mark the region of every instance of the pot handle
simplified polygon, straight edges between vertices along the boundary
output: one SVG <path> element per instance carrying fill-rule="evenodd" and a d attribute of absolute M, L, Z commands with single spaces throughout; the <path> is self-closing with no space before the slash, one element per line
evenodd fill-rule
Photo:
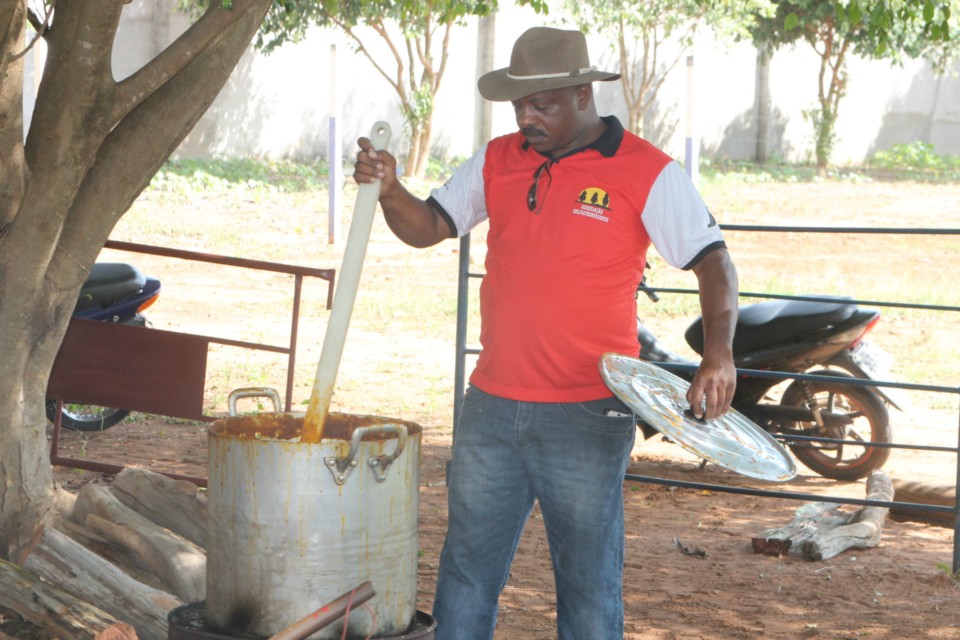
<path fill-rule="evenodd" d="M 279 395 L 275 389 L 264 387 L 248 387 L 233 390 L 228 397 L 228 410 L 229 416 L 233 417 L 238 416 L 236 406 L 237 400 L 241 398 L 260 397 L 264 397 L 268 398 L 272 401 L 274 408 L 274 412 L 279 413 L 281 410 L 281 403 Z"/>
<path fill-rule="evenodd" d="M 395 449 L 391 453 L 369 459 L 368 464 L 378 482 L 384 482 L 390 464 L 402 453 L 405 448 L 408 436 L 408 430 L 405 424 L 384 424 L 357 428 L 353 431 L 348 455 L 345 459 L 331 456 L 325 458 L 326 465 L 330 469 L 336 484 L 340 485 L 344 484 L 351 471 L 359 464 L 356 459 L 363 437 L 370 433 L 396 434 L 397 438 Z"/>

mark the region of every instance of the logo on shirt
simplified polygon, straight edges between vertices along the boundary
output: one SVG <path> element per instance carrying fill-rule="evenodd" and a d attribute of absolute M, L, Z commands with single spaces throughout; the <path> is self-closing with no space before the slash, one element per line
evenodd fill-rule
<path fill-rule="evenodd" d="M 577 199 L 577 206 L 573 209 L 572 213 L 605 222 L 609 221 L 608 214 L 612 211 L 610 195 L 603 189 L 599 187 L 589 187 L 582 189 Z"/>

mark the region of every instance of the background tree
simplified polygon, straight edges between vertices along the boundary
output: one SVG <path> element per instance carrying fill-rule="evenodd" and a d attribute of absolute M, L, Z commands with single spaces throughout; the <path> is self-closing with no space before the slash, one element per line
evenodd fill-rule
<path fill-rule="evenodd" d="M 436 96 L 448 64 L 450 39 L 454 28 L 464 23 L 466 17 L 486 15 L 496 8 L 496 0 L 289 0 L 277 4 L 267 17 L 257 43 L 267 51 L 285 42 L 302 40 L 312 25 L 334 25 L 342 30 L 394 90 L 398 97 L 410 140 L 404 167 L 405 175 L 421 177 L 426 169 L 432 142 L 432 127 Z M 371 39 L 370 32 L 386 46 L 387 54 L 378 53 L 375 41 Z M 539 10 L 546 7 L 536 0 L 532 4 Z"/>
<path fill-rule="evenodd" d="M 643 135 L 645 115 L 656 102 L 659 90 L 668 76 L 691 51 L 700 27 L 708 27 L 722 40 L 748 36 L 746 25 L 752 15 L 768 6 L 767 0 L 730 0 L 712 3 L 699 0 L 650 0 L 643 2 L 624 0 L 594 0 L 588 3 L 565 0 L 565 6 L 581 29 L 589 33 L 605 34 L 619 58 L 620 80 L 628 112 L 628 128 L 638 135 Z"/>
<path fill-rule="evenodd" d="M 897 64 L 908 58 L 924 57 L 932 62 L 936 70 L 942 71 L 948 60 L 956 54 L 958 40 L 949 36 L 956 30 L 960 3 L 956 0 L 926 0 L 915 2 L 891 3 L 879 0 L 773 0 L 774 12 L 770 15 L 757 14 L 751 29 L 754 41 L 760 47 L 768 47 L 772 50 L 801 41 L 810 46 L 820 59 L 816 105 L 803 113 L 813 127 L 816 164 L 820 174 L 825 174 L 836 139 L 836 126 L 840 103 L 849 81 L 847 64 L 851 54 L 874 59 L 888 59 Z"/>
<path fill-rule="evenodd" d="M 0 474 L 5 484 L 0 493 L 0 556 L 8 558 L 43 524 L 54 518 L 52 475 L 47 452 L 44 398 L 48 376 L 84 280 L 114 225 L 213 101 L 256 32 L 272 0 L 234 0 L 228 9 L 217 1 L 176 41 L 130 77 L 116 81 L 111 66 L 113 43 L 125 3 L 114 0 L 67 0 L 35 2 L 0 1 L 0 301 Z M 24 138 L 22 113 L 25 52 L 39 36 L 46 42 L 47 54 L 29 130 Z M 28 37 L 28 21 L 35 27 Z"/>

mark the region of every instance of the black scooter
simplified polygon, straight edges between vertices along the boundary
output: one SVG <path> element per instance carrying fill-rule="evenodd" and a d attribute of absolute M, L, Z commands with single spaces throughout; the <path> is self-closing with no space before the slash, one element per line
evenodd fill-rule
<path fill-rule="evenodd" d="M 772 434 L 784 434 L 783 442 L 803 464 L 824 477 L 840 480 L 857 480 L 882 467 L 889 457 L 890 448 L 865 446 L 863 442 L 886 443 L 893 441 L 887 405 L 900 408 L 886 388 L 848 383 L 853 378 L 889 381 L 889 375 L 880 370 L 885 354 L 863 338 L 880 320 L 880 311 L 866 309 L 840 298 L 833 302 L 780 300 L 740 306 L 733 347 L 736 368 L 824 376 L 830 380 L 793 380 L 778 394 L 783 379 L 740 375 L 732 406 Z M 664 347 L 637 319 L 642 359 L 655 363 L 698 365 Z M 698 318 L 685 332 L 686 343 L 698 354 L 704 353 L 702 319 Z M 657 433 L 649 424 L 639 424 L 646 439 Z M 643 283 L 638 289 L 656 302 L 658 296 Z M 694 370 L 671 369 L 673 373 L 690 380 Z"/>
<path fill-rule="evenodd" d="M 122 263 L 97 263 L 92 266 L 90 274 L 81 289 L 72 317 L 93 320 L 126 324 L 144 327 L 149 324 L 142 312 L 156 301 L 159 296 L 161 284 L 158 279 L 144 276 L 135 266 Z M 67 429 L 81 431 L 100 431 L 116 425 L 129 415 L 129 410 L 72 403 L 63 404 L 62 426 Z M 56 416 L 56 401 L 48 400 L 46 404 L 46 416 L 52 423 Z"/>

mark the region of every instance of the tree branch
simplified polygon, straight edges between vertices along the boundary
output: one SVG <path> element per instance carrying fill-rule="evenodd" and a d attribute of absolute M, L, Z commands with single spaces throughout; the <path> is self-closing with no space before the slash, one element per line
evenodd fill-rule
<path fill-rule="evenodd" d="M 447 22 L 445 26 L 445 31 L 442 43 L 440 61 L 440 67 L 435 76 L 433 87 L 434 92 L 438 91 L 441 83 L 442 78 L 446 69 L 448 60 L 449 43 L 453 27 L 454 26 L 452 22 Z"/>
<path fill-rule="evenodd" d="M 186 67 L 189 63 L 215 44 L 231 26 L 245 18 L 249 12 L 259 10 L 263 2 L 256 0 L 235 0 L 232 10 L 224 10 L 220 2 L 211 2 L 205 14 L 176 40 L 149 63 L 118 84 L 117 97 L 111 115 L 114 121 L 119 121 L 157 90 Z"/>
<path fill-rule="evenodd" d="M 619 69 L 621 76 L 620 80 L 628 112 L 628 128 L 634 133 L 640 135 L 642 131 L 639 118 L 635 82 L 636 74 L 634 70 L 637 65 L 636 52 L 639 48 L 634 40 L 633 54 L 631 57 L 626 43 L 625 26 L 622 16 L 617 21 L 617 38 L 619 54 Z"/>
<path fill-rule="evenodd" d="M 52 185 L 44 183 L 48 179 L 58 184 L 56 191 L 66 197 L 72 196 L 73 190 L 69 187 L 78 185 L 95 155 L 96 148 L 115 123 L 100 106 L 111 99 L 115 86 L 112 74 L 111 52 L 122 9 L 122 3 L 105 0 L 90 0 L 82 3 L 62 3 L 54 17 L 55 25 L 46 38 L 48 48 L 42 83 L 39 88 L 26 145 L 26 160 L 32 168 L 57 167 L 56 173 L 33 174 L 40 192 L 53 192 Z M 67 207 L 67 203 L 60 201 L 41 204 L 41 210 L 52 211 L 57 216 Z"/>
<path fill-rule="evenodd" d="M 405 39 L 407 59 L 410 63 L 407 71 L 408 79 L 411 95 L 416 96 L 418 88 L 415 76 L 414 61 L 416 60 L 411 43 L 411 39 Z M 420 43 L 417 41 L 418 47 Z"/>
<path fill-rule="evenodd" d="M 191 130 L 219 93 L 262 22 L 272 0 L 249 0 L 226 29 L 211 39 L 205 49 L 197 54 L 179 71 L 143 100 L 112 129 L 105 139 L 70 209 L 58 248 L 82 261 L 92 261 L 117 221 L 147 185 L 154 174 Z"/>
<path fill-rule="evenodd" d="M 371 63 L 374 67 L 397 92 L 403 99 L 404 93 L 402 85 L 399 81 L 394 79 L 383 69 L 365 46 L 362 41 L 348 25 L 334 17 L 332 21 L 343 30 L 354 42 L 359 50 Z M 402 60 L 400 59 L 392 42 L 381 28 L 374 24 L 369 24 L 387 43 L 393 53 L 399 67 L 402 67 Z"/>
<path fill-rule="evenodd" d="M 56 0 L 50 0 L 50 5 L 44 7 L 45 10 L 43 20 L 40 20 L 32 9 L 28 9 L 26 17 L 37 33 L 34 37 L 24 49 L 18 53 L 11 55 L 9 60 L 14 61 L 26 55 L 44 35 L 49 27 L 51 18 L 56 4 Z M 7 51 L 6 47 L 3 47 L 0 51 Z M 6 41 L 6 37 L 0 39 L 0 41 Z"/>

